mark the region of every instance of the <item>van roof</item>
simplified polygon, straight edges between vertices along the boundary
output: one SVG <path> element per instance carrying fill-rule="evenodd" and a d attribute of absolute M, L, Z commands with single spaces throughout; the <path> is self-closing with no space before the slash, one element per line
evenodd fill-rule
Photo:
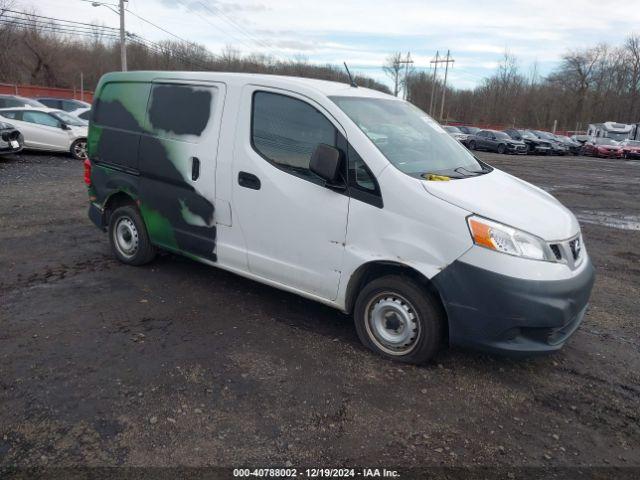
<path fill-rule="evenodd" d="M 397 99 L 391 95 L 375 90 L 363 87 L 355 88 L 346 83 L 292 76 L 261 74 L 222 72 L 158 71 L 133 71 L 131 72 L 114 72 L 106 74 L 102 77 L 102 82 L 119 81 L 142 81 L 165 80 L 218 81 L 233 85 L 257 84 L 267 86 L 285 88 L 301 87 L 314 90 L 326 96 L 352 96 Z"/>

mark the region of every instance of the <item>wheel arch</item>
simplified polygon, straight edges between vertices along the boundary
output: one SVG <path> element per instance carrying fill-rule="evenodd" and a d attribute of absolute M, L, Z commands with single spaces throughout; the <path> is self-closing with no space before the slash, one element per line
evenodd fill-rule
<path fill-rule="evenodd" d="M 122 190 L 118 190 L 109 195 L 105 201 L 103 205 L 103 209 L 102 222 L 105 227 L 109 224 L 110 217 L 113 211 L 122 206 L 127 205 L 132 205 L 137 207 L 137 203 L 133 196 L 129 193 Z"/>
<path fill-rule="evenodd" d="M 377 278 L 384 276 L 393 274 L 407 277 L 415 281 L 436 299 L 445 319 L 444 332 L 445 336 L 445 340 L 448 344 L 449 332 L 449 325 L 447 313 L 440 293 L 434 283 L 423 274 L 414 268 L 400 262 L 380 260 L 368 262 L 358 267 L 350 277 L 347 286 L 345 294 L 345 304 L 344 311 L 348 314 L 352 314 L 359 293 L 366 284 Z"/>

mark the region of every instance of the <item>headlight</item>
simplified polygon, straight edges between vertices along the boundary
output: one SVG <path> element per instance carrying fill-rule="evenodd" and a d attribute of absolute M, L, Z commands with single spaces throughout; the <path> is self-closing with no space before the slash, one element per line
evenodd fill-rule
<path fill-rule="evenodd" d="M 555 256 L 545 241 L 533 235 L 499 223 L 476 216 L 471 216 L 467 219 L 471 235 L 475 244 L 495 251 L 525 258 L 550 261 L 555 261 Z"/>

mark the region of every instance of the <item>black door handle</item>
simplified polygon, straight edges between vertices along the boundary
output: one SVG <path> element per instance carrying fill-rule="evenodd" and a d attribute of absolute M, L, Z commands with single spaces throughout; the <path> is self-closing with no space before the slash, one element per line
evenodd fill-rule
<path fill-rule="evenodd" d="M 196 157 L 192 157 L 192 181 L 196 181 L 199 178 L 200 174 L 200 162 L 198 158 Z"/>
<path fill-rule="evenodd" d="M 253 174 L 247 172 L 241 171 L 238 174 L 238 184 L 243 187 L 258 190 L 261 188 L 261 183 L 259 178 Z"/>

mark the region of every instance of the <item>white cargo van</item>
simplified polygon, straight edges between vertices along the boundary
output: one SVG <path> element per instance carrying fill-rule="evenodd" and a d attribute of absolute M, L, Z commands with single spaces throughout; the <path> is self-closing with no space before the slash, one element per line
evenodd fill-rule
<path fill-rule="evenodd" d="M 385 357 L 406 362 L 425 362 L 445 343 L 516 354 L 546 353 L 559 349 L 582 321 L 595 277 L 575 216 L 548 193 L 480 161 L 421 110 L 388 94 L 338 83 L 290 77 L 226 73 L 132 72 L 105 74 L 96 91 L 88 140 L 89 160 L 85 163 L 92 221 L 107 232 L 115 255 L 125 263 L 138 265 L 151 261 L 157 249 L 169 250 L 352 313 L 362 343 Z"/>

